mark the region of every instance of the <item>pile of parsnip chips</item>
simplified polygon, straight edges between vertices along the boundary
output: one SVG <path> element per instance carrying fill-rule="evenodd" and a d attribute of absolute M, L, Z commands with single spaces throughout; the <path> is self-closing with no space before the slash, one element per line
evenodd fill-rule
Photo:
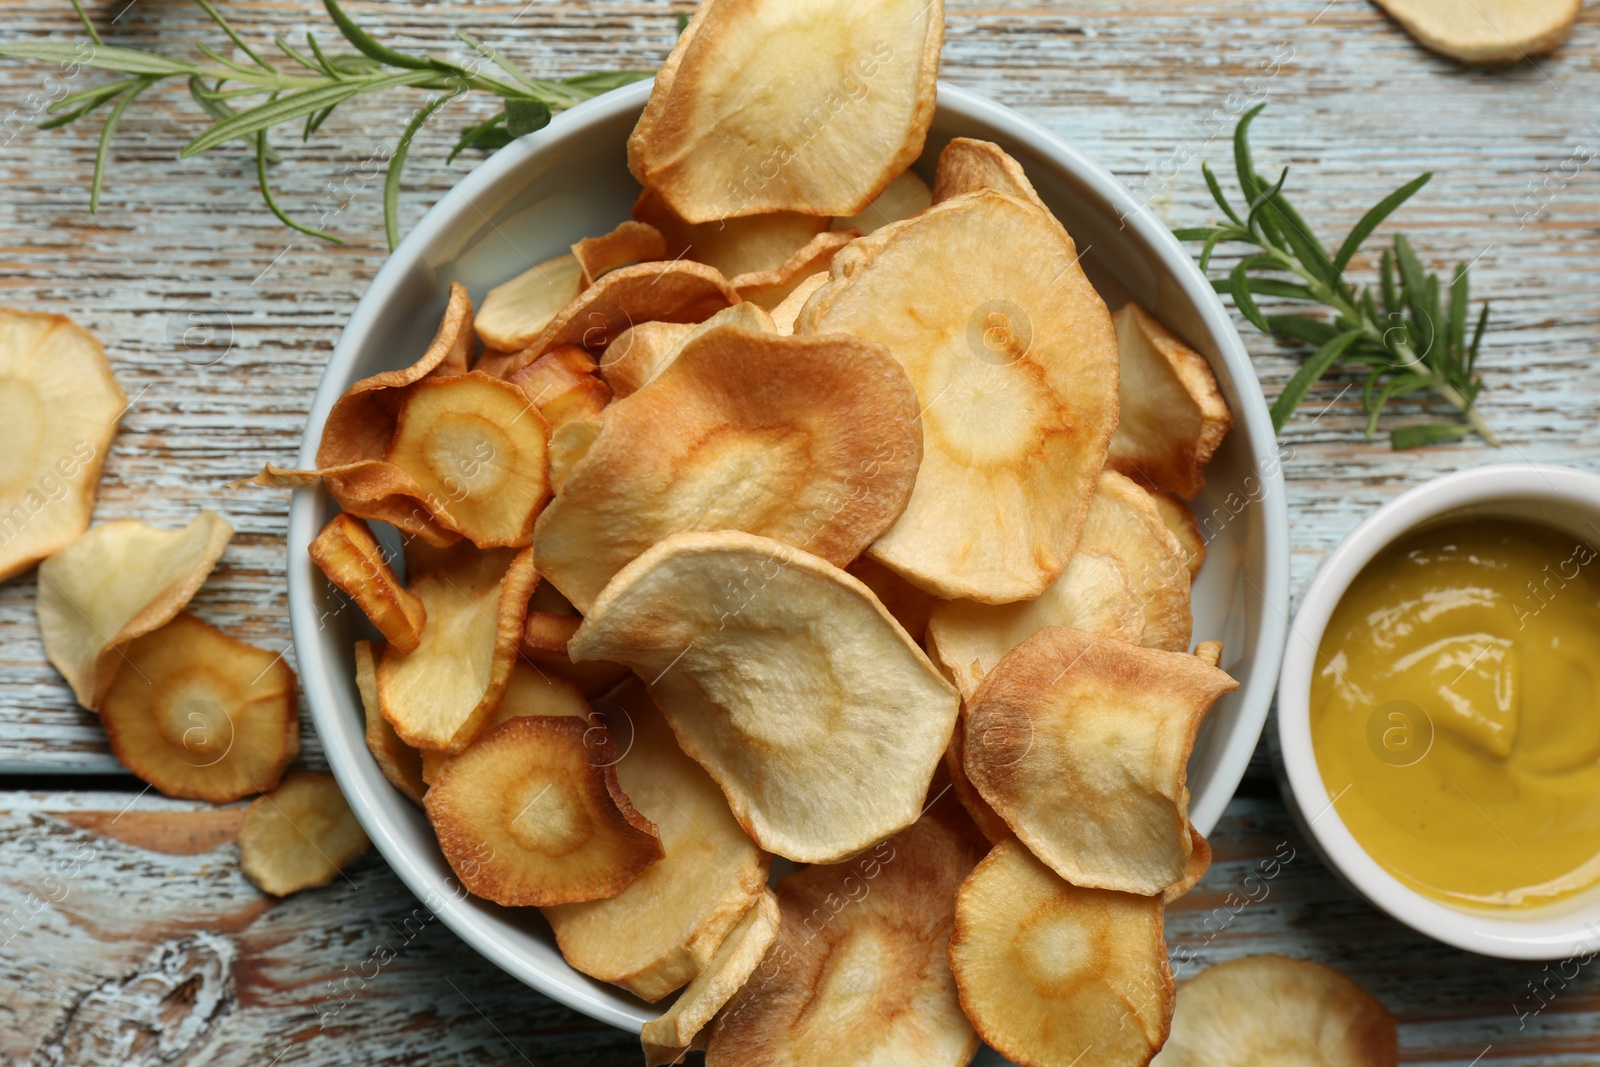
<path fill-rule="evenodd" d="M 965 1063 L 984 1040 L 1020 1064 L 1145 1064 L 1166 1041 L 1174 1007 L 1162 909 L 1204 875 L 1210 850 L 1188 820 L 1187 758 L 1209 706 L 1237 684 L 1217 666 L 1219 646 L 1193 647 L 1189 588 L 1206 548 L 1186 505 L 1232 421 L 1206 362 L 1136 305 L 1112 315 L 1083 272 L 1068 220 L 1053 218 L 1018 163 L 995 144 L 959 138 L 941 151 L 931 187 L 916 171 L 932 116 L 943 9 L 925 0 L 707 0 L 685 30 L 629 143 L 629 165 L 643 187 L 632 218 L 495 287 L 476 309 L 456 285 L 437 336 L 414 365 L 357 382 L 332 411 L 314 472 L 264 471 L 265 484 L 324 484 L 342 508 L 311 550 L 332 583 L 356 602 L 384 640 L 356 649 L 370 748 L 395 788 L 422 804 L 461 883 L 499 905 L 540 907 L 571 965 L 655 1003 L 684 990 L 643 1036 L 648 1062 L 665 1064 L 702 1045 L 711 1064 Z M 368 521 L 400 531 L 404 558 L 384 552 Z M 793 872 L 768 885 L 774 856 Z"/>

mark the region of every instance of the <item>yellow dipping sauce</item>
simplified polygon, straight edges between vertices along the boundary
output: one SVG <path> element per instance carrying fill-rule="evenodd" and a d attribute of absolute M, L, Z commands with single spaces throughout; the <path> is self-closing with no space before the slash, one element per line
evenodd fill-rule
<path fill-rule="evenodd" d="M 1372 857 L 1401 881 L 1442 902 L 1477 908 L 1527 908 L 1560 899 L 1600 882 L 1600 567 L 1595 549 L 1570 535 L 1527 522 L 1480 517 L 1418 530 L 1385 550 L 1355 579 L 1331 617 L 1319 650 L 1310 700 L 1313 743 L 1324 784 L 1346 826 Z"/>

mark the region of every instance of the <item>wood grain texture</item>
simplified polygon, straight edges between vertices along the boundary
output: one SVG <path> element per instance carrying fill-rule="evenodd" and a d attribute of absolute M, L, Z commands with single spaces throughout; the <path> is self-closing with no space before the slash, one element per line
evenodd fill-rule
<path fill-rule="evenodd" d="M 1270 103 L 1254 132 L 1261 168 L 1289 165 L 1294 202 L 1332 238 L 1393 187 L 1427 169 L 1436 177 L 1397 219 L 1431 267 L 1473 262 L 1474 294 L 1493 298 L 1482 411 L 1509 443 L 1499 451 L 1471 442 L 1398 455 L 1364 439 L 1355 379 L 1335 374 L 1313 391 L 1284 435 L 1296 596 L 1326 552 L 1372 509 L 1415 483 L 1465 466 L 1520 459 L 1595 468 L 1600 432 L 1600 161 L 1594 100 L 1600 87 L 1600 18 L 1591 6 L 1558 53 L 1498 70 L 1469 70 L 1419 49 L 1366 0 L 1291 0 L 1265 7 L 1236 0 L 949 0 L 943 76 L 1032 117 L 1118 174 L 1173 227 L 1214 218 L 1198 167 L 1207 158 L 1225 175 L 1232 118 L 1251 103 Z M 195 610 L 232 633 L 274 650 L 289 643 L 283 580 L 286 497 L 224 490 L 225 481 L 295 456 L 308 404 L 342 325 L 384 258 L 380 170 L 408 107 L 399 93 L 347 103 L 308 145 L 281 135 L 273 185 L 287 210 L 348 239 L 336 247 L 285 230 L 261 207 L 248 154 L 237 144 L 185 163 L 175 157 L 201 120 L 180 85 L 147 93 L 118 133 L 99 216 L 86 214 L 97 121 L 42 134 L 32 128 L 41 99 L 57 92 L 45 67 L 0 60 L 0 303 L 67 313 L 101 337 L 132 403 L 108 463 L 96 520 L 130 517 L 177 526 L 203 506 L 226 513 L 239 533 Z M 401 939 L 417 904 L 374 855 L 337 885 L 274 905 L 238 875 L 227 814 L 143 796 L 87 794 L 0 795 L 0 926 L 22 906 L 29 921 L 0 931 L 0 1051 L 13 1062 L 124 1062 L 95 1043 L 122 1039 L 108 1021 L 130 1006 L 153 1018 L 149 991 L 179 989 L 210 1013 L 151 1047 L 204 1049 L 204 1062 L 286 1063 L 503 1062 L 548 1065 L 632 1062 L 633 1042 L 522 990 L 431 921 L 324 1027 L 329 984 L 369 969 L 377 946 Z M 1204 963 L 1264 950 L 1318 959 L 1346 968 L 1399 1016 L 1406 1062 L 1584 1064 L 1600 1061 L 1600 980 L 1476 958 L 1429 943 L 1362 905 L 1310 855 L 1273 795 L 1263 746 L 1246 789 L 1214 835 L 1217 865 L 1168 920 L 1175 957 Z M 676 0 L 396 0 L 349 5 L 381 38 L 403 47 L 444 52 L 465 27 L 548 76 L 658 64 L 674 39 Z M 33 618 L 33 575 L 0 584 L 0 773 L 117 773 L 99 728 L 44 660 Z M 107 41 L 187 54 L 195 37 L 225 49 L 225 39 L 185 0 L 90 0 Z M 488 108 L 473 100 L 447 107 L 413 145 L 401 204 L 413 221 L 475 161 L 442 162 L 457 132 Z M 313 0 L 238 0 L 224 8 L 253 41 L 327 25 Z M 0 0 L 0 38 L 78 37 L 69 4 Z M 1298 366 L 1298 354 L 1261 338 L 1239 323 L 1269 398 Z M 1259 901 L 1252 875 L 1286 843 L 1293 855 Z M 34 912 L 28 897 L 64 884 L 68 895 Z M 1425 405 L 1394 404 L 1397 419 L 1425 419 Z M 304 763 L 321 765 L 314 732 L 307 728 Z M 58 864 L 89 855 L 65 884 Z M 88 72 L 70 90 L 110 78 Z"/>
<path fill-rule="evenodd" d="M 331 886 L 278 901 L 260 894 L 238 871 L 236 845 L 218 826 L 229 810 L 126 794 L 0 794 L 0 839 L 8 842 L 0 887 L 0 1057 L 16 1063 L 154 1064 L 148 1053 L 121 1060 L 108 1052 L 141 1028 L 182 1062 L 237 1064 L 535 1063 L 542 1067 L 634 1062 L 634 1039 L 567 1011 L 509 980 L 443 929 L 372 853 Z M 1264 951 L 1317 960 L 1347 971 L 1389 1008 L 1399 1021 L 1403 1059 L 1410 1063 L 1592 1064 L 1600 1054 L 1600 969 L 1497 962 L 1448 949 L 1398 927 L 1357 899 L 1320 864 L 1276 800 L 1238 799 L 1211 838 L 1216 859 L 1206 878 L 1167 913 L 1167 936 L 1180 982 L 1213 963 Z"/>

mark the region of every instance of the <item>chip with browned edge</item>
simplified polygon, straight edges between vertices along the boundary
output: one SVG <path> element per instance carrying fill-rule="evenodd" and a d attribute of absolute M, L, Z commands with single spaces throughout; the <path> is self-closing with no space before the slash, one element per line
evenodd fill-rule
<path fill-rule="evenodd" d="M 605 732 L 576 717 L 517 717 L 495 727 L 465 751 L 445 761 L 426 796 L 424 805 L 445 856 L 462 884 L 474 894 L 507 906 L 551 905 L 616 896 L 663 854 L 654 825 L 636 810 L 617 782 L 614 749 Z"/>
<path fill-rule="evenodd" d="M 346 866 L 365 853 L 371 844 L 332 775 L 299 771 L 287 775 L 277 788 L 254 801 L 247 811 L 239 835 L 240 865 L 246 875 L 265 892 L 280 897 L 305 889 L 327 884 Z"/>
<path fill-rule="evenodd" d="M 1183 879 L 1192 844 L 1188 819 L 1187 763 L 1196 733 L 1214 699 L 1238 686 L 1232 677 L 1186 653 L 1163 652 L 1053 626 L 1035 634 L 1007 653 L 967 705 L 964 765 L 974 786 L 1027 846 L 1054 871 L 1077 885 L 1156 895 Z"/>
<path fill-rule="evenodd" d="M 330 582 L 351 598 L 387 641 L 404 652 L 414 651 L 420 641 L 427 614 L 422 601 L 403 586 L 366 522 L 344 512 L 334 516 L 309 545 L 309 554 Z"/>
<path fill-rule="evenodd" d="M 422 757 L 421 752 L 402 741 L 382 714 L 377 693 L 376 658 L 370 642 L 363 640 L 354 643 L 355 678 L 365 717 L 365 739 L 370 753 L 387 780 L 409 798 L 420 803 L 426 790 L 422 774 Z"/>

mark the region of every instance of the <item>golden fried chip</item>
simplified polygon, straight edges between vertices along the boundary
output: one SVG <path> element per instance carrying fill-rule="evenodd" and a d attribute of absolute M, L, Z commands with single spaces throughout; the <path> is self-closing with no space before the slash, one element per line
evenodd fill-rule
<path fill-rule="evenodd" d="M 426 508 L 439 523 L 481 548 L 523 546 L 531 543 L 534 521 L 550 497 L 547 467 L 548 425 L 524 392 L 515 385 L 478 372 L 419 382 L 409 390 L 398 415 L 395 431 L 384 461 L 406 472 L 423 491 Z"/>
<path fill-rule="evenodd" d="M 376 674 L 381 711 L 403 741 L 415 747 L 457 753 L 468 745 L 499 704 L 508 685 L 531 594 L 537 579 L 531 549 L 479 551 L 461 545 L 427 568 L 413 568 L 411 589 L 425 604 L 428 619 L 419 647 L 409 654 L 387 646 Z"/>
<path fill-rule="evenodd" d="M 576 255 L 566 254 L 541 263 L 489 291 L 473 324 L 477 334 L 487 348 L 503 351 L 516 351 L 531 343 L 558 313 L 574 301 L 585 287 L 584 266 Z"/>
<path fill-rule="evenodd" d="M 820 233 L 775 269 L 738 275 L 729 280 L 743 299 L 766 308 L 776 308 L 808 278 L 828 269 L 836 253 L 859 235 L 854 230 Z"/>
<path fill-rule="evenodd" d="M 1143 604 L 1121 559 L 1086 550 L 1081 545 L 1063 572 L 1038 599 L 993 606 L 966 600 L 940 601 L 931 613 L 928 626 L 930 654 L 941 664 L 966 701 L 971 699 L 984 679 L 1008 651 L 1039 630 L 1049 626 L 1062 626 L 1137 643 L 1143 633 L 1145 618 Z"/>
<path fill-rule="evenodd" d="M 365 717 L 365 738 L 369 751 L 387 780 L 409 798 L 420 803 L 426 790 L 422 772 L 422 754 L 403 742 L 382 714 L 377 691 L 376 662 L 371 643 L 365 640 L 354 642 L 355 678 Z"/>
<path fill-rule="evenodd" d="M 595 706 L 620 752 L 615 774 L 621 787 L 639 811 L 657 826 L 664 857 L 612 899 L 547 908 L 545 913 L 566 961 L 581 972 L 619 985 L 647 1001 L 657 1001 L 704 972 L 731 931 L 764 895 L 770 859 L 743 832 L 716 783 L 680 748 L 670 728 L 641 683 L 634 680 Z"/>
<path fill-rule="evenodd" d="M 1232 426 L 1232 417 L 1206 359 L 1191 349 L 1140 307 L 1129 302 L 1113 316 L 1120 355 L 1120 391 L 1121 419 L 1110 446 L 1107 465 L 1149 487 L 1192 499 L 1205 486 L 1204 469 Z"/>
<path fill-rule="evenodd" d="M 1020 201 L 990 190 L 947 201 L 850 244 L 834 260 L 831 281 L 808 300 L 796 324 L 797 335 L 843 333 L 883 344 L 905 368 L 921 402 L 924 454 L 914 493 L 901 518 L 870 549 L 872 556 L 939 597 L 1002 603 L 1039 596 L 1066 566 L 1075 546 L 1117 416 L 1115 335 L 1103 303 L 1078 266 L 1076 249 L 1063 229 Z"/>
<path fill-rule="evenodd" d="M 943 4 L 938 0 L 824 0 L 800 6 L 781 0 L 709 0 L 701 5 L 658 74 L 648 103 L 628 142 L 629 168 L 642 185 L 656 192 L 681 218 L 696 223 L 781 211 L 797 211 L 816 216 L 849 216 L 861 211 L 921 154 L 934 109 L 938 56 L 943 34 Z"/>
<path fill-rule="evenodd" d="M 530 611 L 526 621 L 520 647 L 520 656 L 546 673 L 572 681 L 587 698 L 608 693 L 631 673 L 624 665 L 596 661 L 572 663 L 567 650 L 569 641 L 583 620 L 567 605 L 568 614 Z M 539 589 L 555 591 L 544 582 Z"/>
<path fill-rule="evenodd" d="M 1427 49 L 1467 63 L 1515 63 L 1552 50 L 1564 40 L 1580 14 L 1580 0 L 1377 0 L 1379 6 Z"/>
<path fill-rule="evenodd" d="M 1158 512 L 1184 553 L 1192 581 L 1199 573 L 1207 554 L 1207 544 L 1194 513 L 1185 502 L 1167 493 L 1157 492 L 1150 494 Z"/>
<path fill-rule="evenodd" d="M 707 1067 L 765 1064 L 775 1067 L 807 1067 L 818 1064 L 916 1064 L 925 1067 L 962 1067 L 975 1053 L 979 1040 L 961 1010 L 947 956 L 956 890 L 983 852 L 983 845 L 957 807 L 951 820 L 938 804 L 912 826 L 847 862 L 809 867 L 784 877 L 777 886 L 781 915 L 778 936 L 755 972 L 719 1016 L 707 1052 Z"/>
<path fill-rule="evenodd" d="M 744 986 L 777 936 L 780 918 L 777 896 L 764 888 L 757 900 L 722 941 L 712 958 L 663 1015 L 644 1024 L 641 1036 L 648 1067 L 657 1067 L 680 1062 L 716 1014 Z"/>
<path fill-rule="evenodd" d="M 1146 647 L 1182 652 L 1189 648 L 1193 625 L 1188 557 L 1159 514 L 1152 496 L 1128 479 L 1110 470 L 1100 474 L 1079 542 L 1079 551 L 1110 556 L 1120 560 L 1142 609 L 1142 627 L 1135 642 Z"/>
<path fill-rule="evenodd" d="M 550 428 L 551 436 L 567 422 L 599 415 L 612 399 L 611 389 L 597 375 L 598 368 L 594 357 L 580 346 L 571 345 L 556 348 L 518 370 L 508 380 L 519 387 L 538 410 Z"/>
<path fill-rule="evenodd" d="M 517 717 L 495 727 L 465 751 L 445 761 L 425 797 L 425 808 L 447 859 L 462 884 L 474 894 L 507 906 L 542 906 L 606 898 L 619 893 L 664 854 L 654 826 L 635 809 L 617 782 L 614 748 L 603 730 L 575 717 Z"/>
<path fill-rule="evenodd" d="M 756 332 L 775 333 L 776 329 L 771 316 L 765 309 L 751 302 L 742 301 L 713 315 L 703 323 L 685 328 L 671 345 L 656 344 L 670 335 L 659 331 L 643 337 L 637 337 L 638 328 L 629 331 L 607 350 L 601 362 L 601 371 L 619 399 L 630 395 L 658 377 L 677 357 L 689 343 L 704 334 L 723 326 L 736 326 Z"/>
<path fill-rule="evenodd" d="M 836 231 L 854 230 L 861 235 L 872 233 L 886 225 L 909 218 L 929 208 L 933 201 L 933 194 L 925 181 L 913 171 L 907 170 L 894 179 L 887 188 L 864 209 L 856 215 L 834 219 L 830 228 Z"/>
<path fill-rule="evenodd" d="M 898 574 L 867 556 L 860 556 L 844 569 L 868 587 L 913 640 L 919 644 L 923 644 L 931 614 L 939 602 L 935 597 L 912 585 Z"/>
<path fill-rule="evenodd" d="M 277 788 L 254 801 L 247 810 L 238 837 L 241 869 L 263 892 L 282 897 L 304 889 L 328 884 L 345 867 L 369 850 L 370 842 L 332 775 L 298 771 L 287 775 Z"/>
<path fill-rule="evenodd" d="M 685 258 L 709 265 L 728 278 L 776 269 L 829 227 L 829 218 L 795 212 L 782 212 L 716 220 L 701 224 L 691 224 L 681 218 L 655 193 L 645 189 L 636 202 L 633 211 L 635 216 L 659 230 L 665 238 L 666 259 Z"/>
<path fill-rule="evenodd" d="M 1002 192 L 1031 205 L 1051 216 L 1049 209 L 1039 196 L 1020 163 L 994 143 L 970 138 L 955 138 L 943 150 L 939 158 L 933 193 L 933 203 L 943 202 L 958 196 L 986 189 Z"/>
<path fill-rule="evenodd" d="M 17 574 L 78 537 L 89 525 L 108 448 L 127 401 L 111 370 L 103 348 L 93 336 L 64 317 L 0 308 L 0 408 L 6 415 L 0 427 L 0 545 L 0 581 Z"/>
<path fill-rule="evenodd" d="M 663 236 L 657 228 L 644 222 L 627 220 L 605 235 L 582 239 L 571 247 L 572 254 L 580 266 L 583 288 L 592 285 L 599 277 L 615 269 L 642 261 L 654 261 L 669 258 Z"/>
<path fill-rule="evenodd" d="M 1187 654 L 1163 652 L 1054 626 L 1038 632 L 1014 648 L 989 675 L 966 709 L 965 766 L 973 785 L 1035 855 L 1074 885 L 1156 895 L 1183 879 L 1191 847 L 1185 782 L 1191 746 L 1206 712 L 1217 697 L 1238 687 L 1235 679 Z"/>
<path fill-rule="evenodd" d="M 272 788 L 299 751 L 299 724 L 293 671 L 279 655 L 239 642 L 187 613 L 181 613 L 160 628 L 127 644 L 126 662 L 107 690 L 99 712 L 114 756 L 134 774 L 168 796 L 222 803 Z"/>
<path fill-rule="evenodd" d="M 234 534 L 231 526 L 215 513 L 204 509 L 182 530 L 156 529 L 132 520 L 118 520 L 93 527 L 39 566 L 36 611 L 46 657 L 62 673 L 82 706 L 95 710 L 124 661 L 123 647 L 134 639 L 162 627 L 183 608 L 208 576 Z"/>
<path fill-rule="evenodd" d="M 1170 903 L 1186 894 L 1201 880 L 1209 869 L 1213 856 L 1208 841 L 1190 824 L 1189 829 L 1191 849 L 1186 862 L 1183 878 L 1178 882 L 1164 890 L 1162 895 L 1165 902 Z"/>
<path fill-rule="evenodd" d="M 587 416 L 568 421 L 552 430 L 548 451 L 548 475 L 552 491 L 559 494 L 563 489 L 572 470 L 588 451 L 598 436 L 604 422 L 600 416 Z"/>
<path fill-rule="evenodd" d="M 1241 1063 L 1270 1063 L 1284 1067 L 1395 1067 L 1399 1060 L 1396 1021 L 1382 1005 L 1342 972 L 1313 962 L 1270 955 L 1239 958 L 1209 967 L 1179 988 L 1168 1041 L 1153 1063 L 1153 1067 L 1228 1067 Z"/>
<path fill-rule="evenodd" d="M 763 848 L 799 862 L 831 862 L 869 845 L 914 822 L 953 728 L 959 702 L 954 691 L 865 586 L 824 560 L 771 539 L 732 530 L 670 536 L 623 569 L 599 597 L 569 645 L 571 657 L 626 663 L 648 681 L 681 745 L 721 786 L 737 819 Z"/>
<path fill-rule="evenodd" d="M 1112 1067 L 1145 1064 L 1166 1039 L 1172 1014 L 1173 984 L 1164 940 L 1162 899 L 1074 886 L 1056 876 L 1017 841 L 999 843 L 962 884 L 955 902 L 955 927 L 948 951 L 962 1006 L 983 1040 L 1014 1063 Z"/>
<path fill-rule="evenodd" d="M 742 530 L 776 538 L 841 565 L 847 563 L 896 519 L 913 489 L 921 453 L 916 397 L 896 362 L 878 346 L 845 336 L 787 337 L 724 326 L 696 336 L 649 386 L 609 407 L 599 434 L 536 525 L 535 538 L 541 572 L 581 611 L 587 610 L 606 583 L 623 565 L 670 534 L 688 530 Z"/>
<path fill-rule="evenodd" d="M 785 335 L 793 335 L 797 317 L 807 300 L 829 280 L 829 271 L 820 271 L 801 281 L 771 312 L 776 332 Z"/>
<path fill-rule="evenodd" d="M 703 264 L 682 260 L 636 264 L 609 272 L 561 311 L 530 344 L 518 352 L 500 373 L 507 377 L 539 356 L 561 345 L 580 345 L 595 353 L 602 353 L 615 340 L 638 323 L 649 321 L 697 323 L 740 301 L 737 292 L 717 270 Z"/>
<path fill-rule="evenodd" d="M 477 732 L 481 735 L 514 718 L 535 716 L 580 718 L 590 722 L 591 710 L 583 694 L 574 683 L 520 660 L 514 664 L 503 698 Z M 419 774 L 424 782 L 431 784 L 449 754 L 439 750 L 425 749 L 420 752 Z"/>
<path fill-rule="evenodd" d="M 421 600 L 404 588 L 369 527 L 363 520 L 341 512 L 329 522 L 309 546 L 309 555 L 330 582 L 351 598 L 387 641 L 403 652 L 415 651 L 427 616 Z"/>

